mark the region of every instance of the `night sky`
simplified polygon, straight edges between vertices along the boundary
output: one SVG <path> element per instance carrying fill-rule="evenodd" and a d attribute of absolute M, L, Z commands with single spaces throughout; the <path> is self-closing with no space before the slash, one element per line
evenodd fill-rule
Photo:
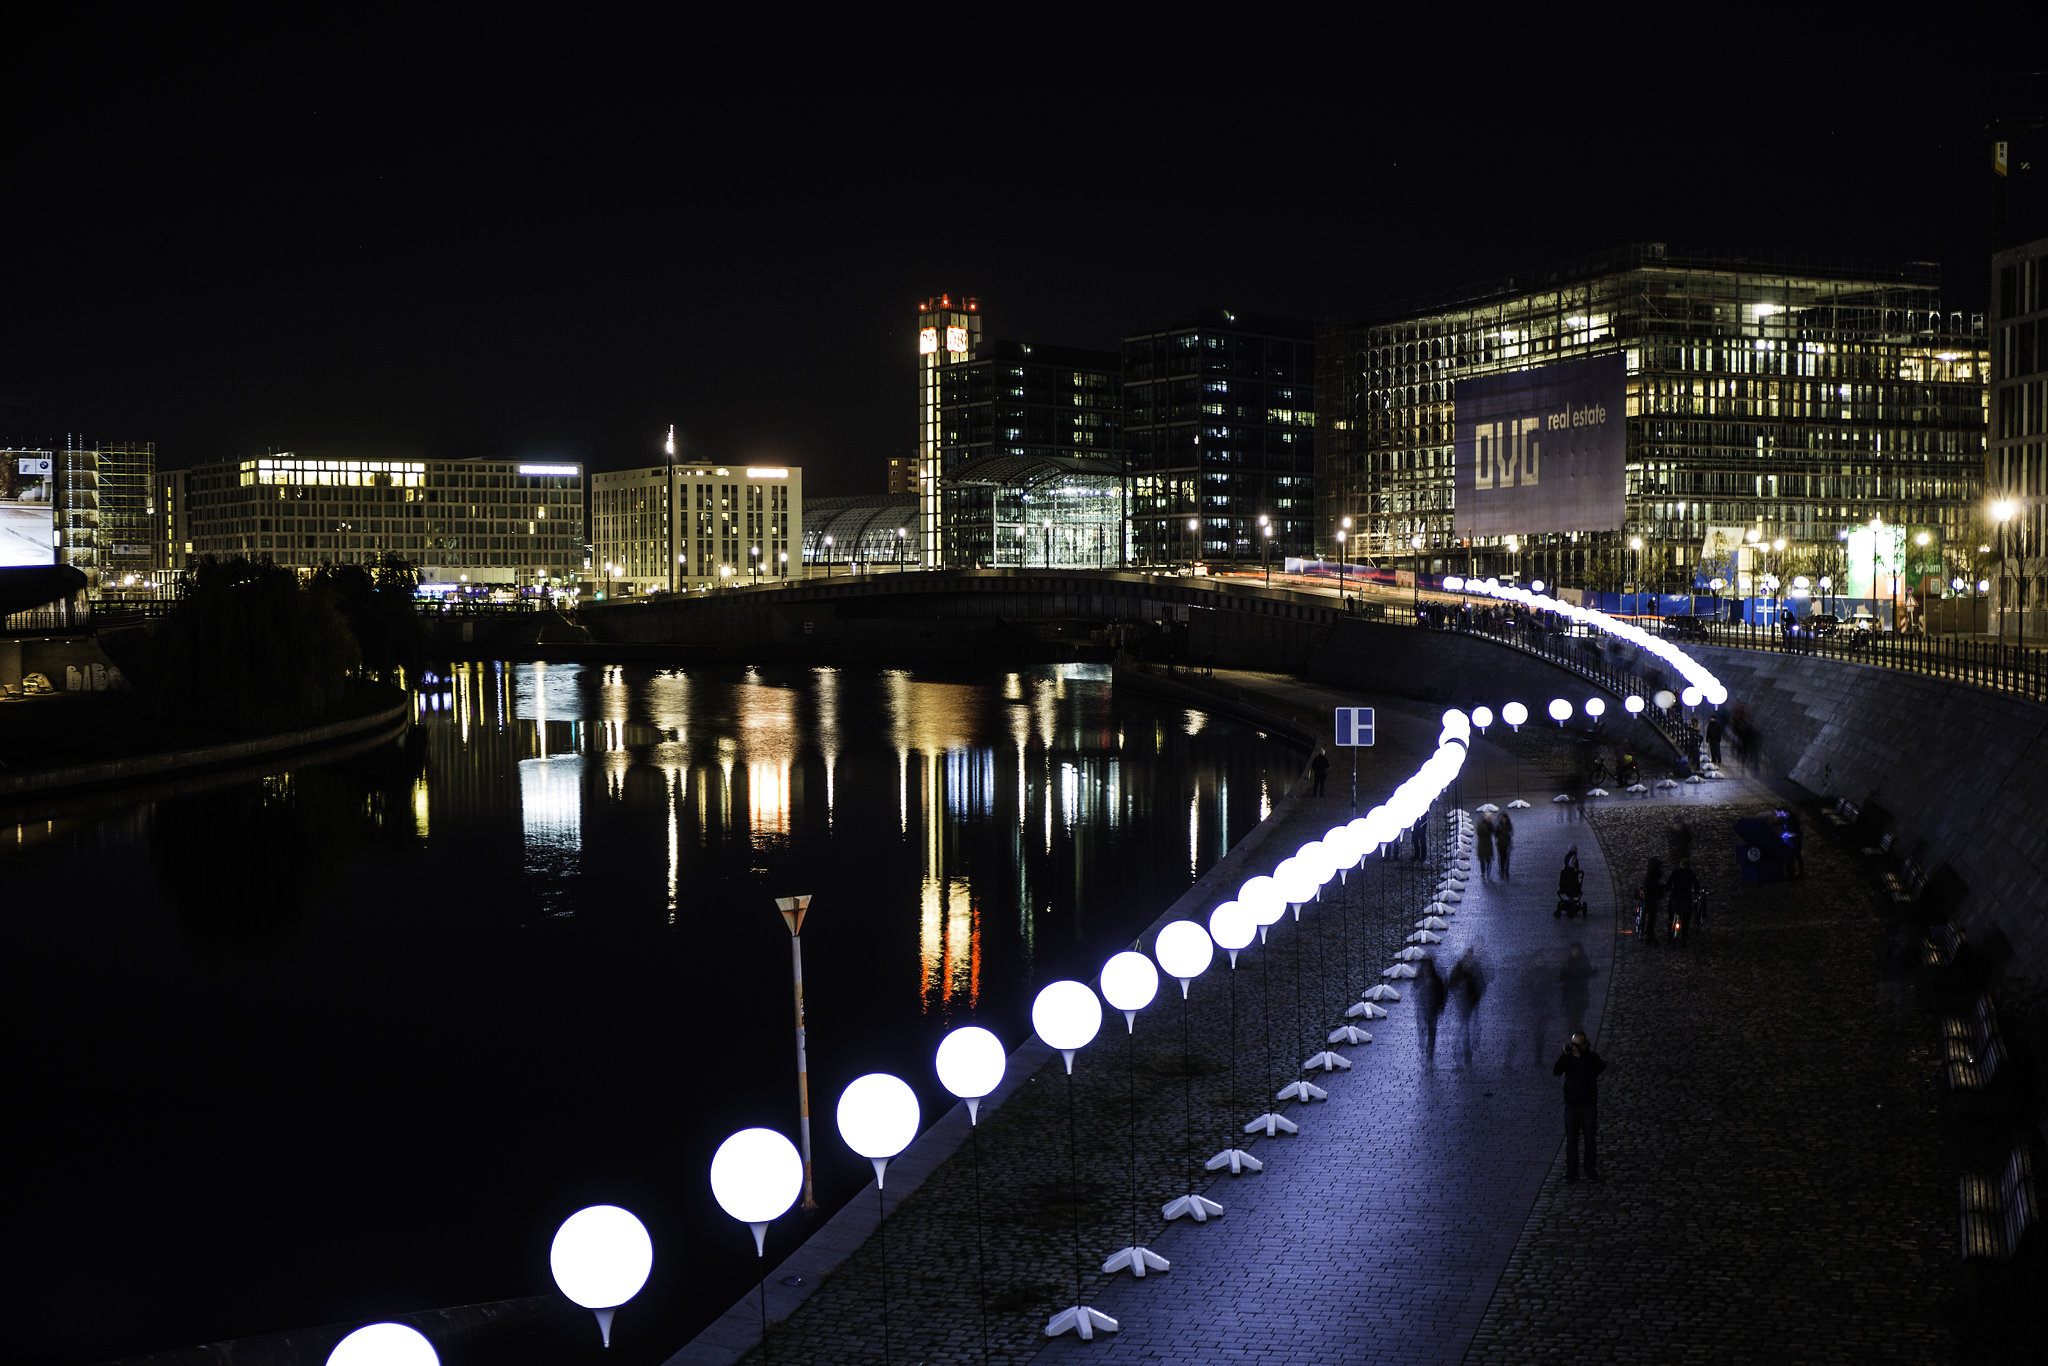
<path fill-rule="evenodd" d="M 1844 35 L 1730 11 L 1626 42 L 1554 23 L 1506 34 L 1476 22 L 1426 36 L 1261 11 L 1141 43 L 1106 20 L 1013 8 L 948 23 L 1009 23 L 1033 39 L 885 27 L 813 31 L 791 10 L 750 32 L 595 30 L 419 30 L 408 16 L 319 27 L 59 17 L 6 43 L 0 444 L 153 439 L 167 468 L 277 448 L 312 455 L 579 459 L 601 470 L 652 457 L 672 421 L 688 455 L 803 465 L 811 495 L 881 490 L 884 459 L 911 446 L 914 302 L 940 290 L 979 295 L 991 335 L 1106 348 L 1194 303 L 1334 318 L 1632 240 L 1943 264 L 1947 307 L 1983 309 L 1990 247 L 1989 120 L 2040 115 L 2039 17 L 2016 5 L 1972 29 Z"/>

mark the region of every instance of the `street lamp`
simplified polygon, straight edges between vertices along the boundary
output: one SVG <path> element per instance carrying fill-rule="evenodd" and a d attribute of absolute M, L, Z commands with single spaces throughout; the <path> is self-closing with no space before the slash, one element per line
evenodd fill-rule
<path fill-rule="evenodd" d="M 1345 597 L 1345 574 L 1346 570 L 1345 553 L 1345 544 L 1347 537 L 1347 531 L 1341 527 L 1336 534 L 1339 552 L 1340 584 L 1340 603 Z M 1343 519 L 1346 529 L 1350 523 L 1350 518 Z"/>
<path fill-rule="evenodd" d="M 759 545 L 749 546 L 750 558 L 750 583 L 754 586 L 758 585 L 759 562 L 760 550 Z"/>
<path fill-rule="evenodd" d="M 1199 522 L 1197 518 L 1190 518 L 1187 524 L 1190 535 L 1190 578 L 1194 575 L 1196 561 L 1199 557 L 1200 544 L 1199 539 Z"/>
<path fill-rule="evenodd" d="M 903 562 L 907 537 L 907 528 L 899 526 L 897 530 L 898 542 L 898 562 L 899 574 L 903 569 Z"/>
<path fill-rule="evenodd" d="M 1053 525 L 1052 519 L 1043 519 L 1043 528 L 1045 532 L 1045 556 L 1044 563 L 1049 569 L 1052 565 Z"/>
<path fill-rule="evenodd" d="M 1924 579 L 1925 575 L 1921 575 L 1921 606 L 1920 629 L 1925 632 L 1928 606 Z M 1930 533 L 1924 530 L 1915 534 L 1914 541 L 1915 545 L 1923 549 L 1930 544 L 1931 538 Z M 1924 565 L 1924 555 L 1921 563 Z"/>
<path fill-rule="evenodd" d="M 1637 609 L 1634 615 L 1640 615 L 1640 557 L 1643 545 L 1641 536 L 1632 536 L 1628 542 L 1632 555 L 1630 578 L 1633 596 L 1631 605 Z"/>
<path fill-rule="evenodd" d="M 778 552 L 779 576 L 786 580 L 787 576 L 787 570 L 788 552 L 786 550 Z"/>
<path fill-rule="evenodd" d="M 825 577 L 831 577 L 831 556 L 834 539 L 829 533 L 823 539 L 825 565 L 827 573 Z"/>
<path fill-rule="evenodd" d="M 1270 587 L 1270 554 L 1273 529 L 1267 518 L 1262 515 L 1260 521 L 1262 536 L 1262 560 L 1264 571 L 1265 584 Z"/>
<path fill-rule="evenodd" d="M 1412 575 L 1413 606 L 1416 615 L 1419 619 L 1419 591 L 1422 538 L 1421 534 L 1413 534 L 1410 541 L 1411 548 L 1414 552 L 1414 569 Z"/>
<path fill-rule="evenodd" d="M 1875 611 L 1876 603 L 1875 590 L 1878 567 L 1878 539 L 1882 526 L 1881 515 L 1874 514 L 1869 525 L 1871 535 L 1872 573 L 1871 578 L 1873 629 L 1874 631 L 1883 624 L 1875 619 L 1877 615 Z M 1896 607 L 1895 605 L 1894 623 L 1896 624 Z"/>

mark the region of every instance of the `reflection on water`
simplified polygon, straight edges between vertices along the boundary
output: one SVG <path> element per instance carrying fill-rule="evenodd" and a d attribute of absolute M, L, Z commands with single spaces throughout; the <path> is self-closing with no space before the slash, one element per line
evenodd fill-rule
<path fill-rule="evenodd" d="M 814 894 L 804 933 L 811 1104 L 820 1110 L 862 1071 L 899 1072 L 935 1116 L 945 1107 L 928 1060 L 945 1028 L 971 1017 L 1013 1043 L 1028 1034 L 1030 997 L 1050 977 L 1090 977 L 1256 822 L 1301 756 L 1247 728 L 1112 690 L 1101 668 L 1051 667 L 988 675 L 831 668 L 692 669 L 479 663 L 429 675 L 408 741 L 347 760 L 93 815 L 0 828 L 0 923 L 8 934 L 10 1036 L 33 1039 L 14 1078 L 28 1186 L 16 1195 L 20 1226 L 41 1252 L 18 1298 L 40 1306 L 20 1358 L 79 1363 L 294 1324 L 539 1293 L 534 1257 L 563 1215 L 582 1204 L 621 1200 L 647 1215 L 659 1246 L 692 1246 L 726 1222 L 697 1173 L 723 1136 L 748 1123 L 796 1128 L 788 937 L 771 899 Z M 660 1259 L 643 1308 L 646 1342 L 684 1342 L 744 1290 L 751 1259 L 696 1263 Z M 829 1136 L 817 1145 L 818 1198 L 829 1210 L 859 1190 L 872 1171 Z M 775 1230 L 774 1258 L 801 1233 Z"/>
<path fill-rule="evenodd" d="M 985 921 L 996 914 L 1026 977 L 1031 975 L 1042 920 L 1065 906 L 1081 922 L 1097 913 L 1089 890 L 1132 825 L 1186 806 L 1187 854 L 1176 873 L 1191 880 L 1271 807 L 1271 787 L 1260 763 L 1237 775 L 1257 783 L 1256 807 L 1232 811 L 1232 764 L 1184 763 L 1188 742 L 1250 742 L 1197 711 L 1138 708 L 1143 723 L 1129 732 L 1130 708 L 1112 707 L 1107 668 L 1079 664 L 1003 674 L 999 685 L 892 670 L 799 669 L 668 672 L 611 666 L 470 664 L 454 666 L 418 702 L 433 778 L 412 794 L 419 835 L 489 824 L 516 806 L 525 870 L 542 914 L 574 917 L 597 882 L 610 883 L 645 859 L 660 864 L 662 919 L 683 926 L 704 904 L 690 894 L 743 868 L 758 874 L 816 861 L 847 821 L 840 784 L 849 761 L 890 772 L 886 820 L 916 853 L 917 1007 L 925 1012 L 981 1005 Z M 601 875 L 587 865 L 586 828 L 650 806 L 659 813 L 659 840 L 609 849 Z M 871 776 L 853 797 L 866 808 L 850 817 L 865 839 L 876 816 Z"/>

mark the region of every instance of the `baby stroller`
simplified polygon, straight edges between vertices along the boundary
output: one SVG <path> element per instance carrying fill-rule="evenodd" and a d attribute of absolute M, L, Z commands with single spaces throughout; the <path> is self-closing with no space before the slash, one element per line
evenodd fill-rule
<path fill-rule="evenodd" d="M 1573 915 L 1584 917 L 1588 911 L 1583 892 L 1584 878 L 1580 869 L 1576 846 L 1571 846 L 1559 875 L 1556 907 L 1554 917 Z"/>

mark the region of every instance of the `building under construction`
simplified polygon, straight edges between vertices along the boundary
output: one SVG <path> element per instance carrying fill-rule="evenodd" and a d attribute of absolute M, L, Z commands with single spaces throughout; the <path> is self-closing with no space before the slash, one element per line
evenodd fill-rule
<path fill-rule="evenodd" d="M 1778 572 L 1840 573 L 1850 531 L 1876 519 L 1930 530 L 1930 540 L 1966 546 L 1984 482 L 1986 350 L 1982 319 L 1942 311 L 1937 267 L 1920 263 L 1889 268 L 1795 265 L 1637 245 L 1353 324 L 1323 328 L 1317 342 L 1316 427 L 1318 543 L 1330 555 L 1349 517 L 1351 559 L 1371 556 L 1438 572 L 1518 575 L 1572 586 L 1705 588 L 1719 542 L 1776 547 Z M 1613 358 L 1627 425 L 1612 515 L 1594 529 L 1536 518 L 1509 531 L 1477 532 L 1456 506 L 1457 492 L 1494 472 L 1459 471 L 1461 384 L 1597 358 Z"/>

